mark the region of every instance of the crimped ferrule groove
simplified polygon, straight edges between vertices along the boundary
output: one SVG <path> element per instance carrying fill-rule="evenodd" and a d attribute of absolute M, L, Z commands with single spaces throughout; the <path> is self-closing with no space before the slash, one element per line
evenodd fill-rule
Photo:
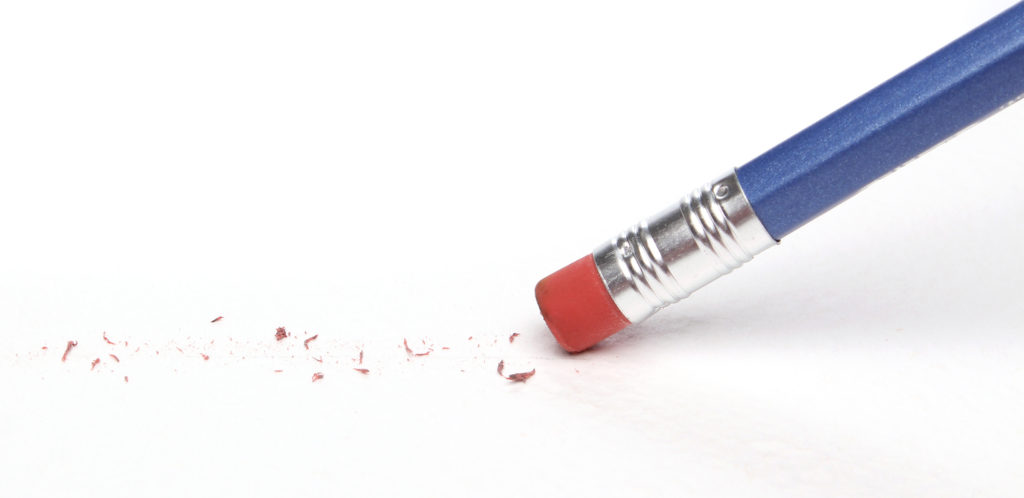
<path fill-rule="evenodd" d="M 677 204 L 654 216 L 638 223 L 594 251 L 595 262 L 610 295 L 625 317 L 633 323 L 644 319 L 663 307 L 683 299 L 702 286 L 742 265 L 758 253 L 776 244 L 754 213 L 736 178 L 735 173 L 731 173 L 694 191 Z"/>

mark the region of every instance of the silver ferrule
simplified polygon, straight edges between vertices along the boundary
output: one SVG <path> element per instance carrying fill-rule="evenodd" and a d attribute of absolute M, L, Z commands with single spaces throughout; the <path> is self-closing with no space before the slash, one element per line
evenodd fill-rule
<path fill-rule="evenodd" d="M 694 291 L 747 262 L 755 255 L 776 244 L 754 212 L 733 171 L 719 179 L 696 190 L 677 204 L 638 224 L 596 249 L 593 253 L 597 267 L 611 297 L 624 316 L 632 323 L 646 319 L 660 309 L 689 296 Z"/>

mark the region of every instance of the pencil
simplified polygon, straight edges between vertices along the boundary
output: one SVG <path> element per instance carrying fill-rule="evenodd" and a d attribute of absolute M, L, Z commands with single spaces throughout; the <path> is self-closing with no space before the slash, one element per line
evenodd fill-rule
<path fill-rule="evenodd" d="M 1024 2 L 1021 2 L 746 164 L 702 186 L 669 208 L 627 229 L 586 256 L 541 280 L 534 291 L 543 317 L 559 344 L 570 353 L 584 350 L 625 327 L 638 322 L 736 268 L 877 179 L 983 119 L 1024 97 Z"/>

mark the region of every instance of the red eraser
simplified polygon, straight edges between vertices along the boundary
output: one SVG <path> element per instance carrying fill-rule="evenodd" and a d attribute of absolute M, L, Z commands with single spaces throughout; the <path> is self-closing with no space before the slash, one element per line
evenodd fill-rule
<path fill-rule="evenodd" d="M 568 352 L 579 352 L 587 349 L 630 324 L 628 320 L 623 316 L 609 294 L 598 271 L 592 255 L 588 255 L 541 280 L 535 288 L 536 299 L 544 319 L 559 344 Z"/>

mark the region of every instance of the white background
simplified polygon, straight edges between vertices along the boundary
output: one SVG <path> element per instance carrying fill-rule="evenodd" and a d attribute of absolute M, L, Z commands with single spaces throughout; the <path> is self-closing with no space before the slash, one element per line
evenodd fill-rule
<path fill-rule="evenodd" d="M 742 164 L 1010 5 L 1010 0 L 735 1 L 731 2 L 293 2 L 204 0 L 167 2 L 4 2 L 0 13 L 0 496 L 36 496 L 1008 496 L 1024 490 L 1024 264 L 1024 198 L 1024 106 L 1018 105 L 969 130 L 802 229 L 743 269 L 583 355 L 564 355 L 549 335 L 532 300 L 534 282 L 721 172 Z M 526 384 L 510 384 L 493 371 L 503 358 L 511 371 L 538 370 Z M 430 356 L 408 358 L 403 338 L 418 352 L 434 346 Z M 370 375 L 352 372 L 360 348 Z M 63 364 L 59 358 L 68 339 L 80 343 Z M 273 329 L 283 324 L 294 335 L 276 343 Z"/>

